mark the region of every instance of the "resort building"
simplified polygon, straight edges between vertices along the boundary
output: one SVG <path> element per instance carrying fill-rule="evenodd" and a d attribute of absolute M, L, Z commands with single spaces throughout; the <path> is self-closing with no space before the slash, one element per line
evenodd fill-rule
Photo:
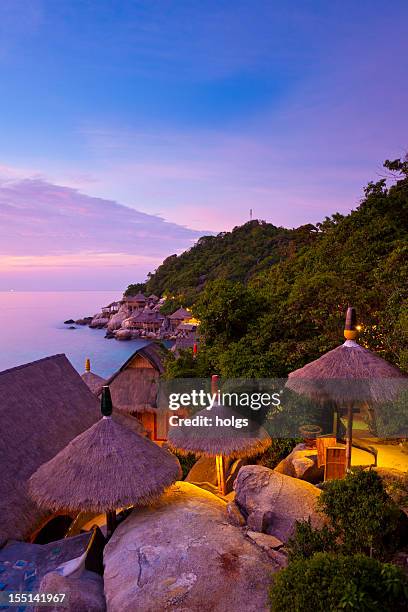
<path fill-rule="evenodd" d="M 147 302 L 146 297 L 140 293 L 134 296 L 124 296 L 121 302 L 123 304 L 127 307 L 130 314 L 138 311 L 144 308 Z"/>
<path fill-rule="evenodd" d="M 124 325 L 127 329 L 134 331 L 139 331 L 143 330 L 150 333 L 158 333 L 165 320 L 165 316 L 156 311 L 146 308 L 141 311 L 127 319 Z"/>
<path fill-rule="evenodd" d="M 111 316 L 118 313 L 121 303 L 120 301 L 115 301 L 104 307 L 102 307 L 102 313 L 107 316 Z"/>
<path fill-rule="evenodd" d="M 159 297 L 154 294 L 150 294 L 152 295 L 148 296 L 147 301 L 150 306 L 152 306 L 156 305 L 159 301 Z"/>
<path fill-rule="evenodd" d="M 158 344 L 152 343 L 135 351 L 122 366 L 107 382 L 110 388 L 114 409 L 123 414 L 131 415 L 140 421 L 149 438 L 160 444 L 167 440 L 168 424 L 168 414 L 159 410 L 157 403 L 159 377 L 164 371 L 163 361 L 164 351 Z"/>
<path fill-rule="evenodd" d="M 170 322 L 170 326 L 172 330 L 176 330 L 176 329 L 180 324 L 191 320 L 192 318 L 192 313 L 184 308 L 179 308 L 172 314 L 171 314 L 169 318 Z"/>
<path fill-rule="evenodd" d="M 74 438 L 95 423 L 100 417 L 99 402 L 64 355 L 56 355 L 0 372 L 0 429 L 2 433 L 0 447 L 0 468 L 3 476 L 0 480 L 0 546 L 10 539 L 27 539 L 35 542 L 48 528 L 58 540 L 58 529 L 66 528 L 73 519 L 65 513 L 42 512 L 29 498 L 27 492 L 27 481 L 40 465 L 50 460 Z"/>

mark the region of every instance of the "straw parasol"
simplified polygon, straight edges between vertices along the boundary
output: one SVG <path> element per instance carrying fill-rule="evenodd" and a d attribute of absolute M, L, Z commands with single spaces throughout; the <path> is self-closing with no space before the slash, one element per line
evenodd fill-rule
<path fill-rule="evenodd" d="M 344 334 L 346 341 L 340 346 L 328 352 L 318 359 L 289 374 L 287 387 L 299 394 L 304 395 L 320 403 L 334 402 L 339 409 L 346 408 L 348 413 L 346 461 L 349 469 L 351 462 L 353 407 L 368 407 L 394 400 L 401 391 L 407 378 L 399 369 L 393 366 L 377 355 L 361 346 L 356 341 L 360 327 L 356 325 L 356 310 L 350 306 L 347 311 Z"/>
<path fill-rule="evenodd" d="M 97 395 L 101 392 L 102 388 L 106 383 L 105 379 L 96 374 L 91 371 L 90 359 L 88 357 L 85 362 L 85 372 L 80 376 L 94 394 Z"/>
<path fill-rule="evenodd" d="M 233 426 L 232 421 L 238 419 L 242 420 L 242 416 L 221 404 L 215 404 L 211 411 L 204 409 L 198 412 L 194 417 L 199 424 L 195 426 L 178 426 L 170 427 L 168 438 L 168 445 L 175 450 L 183 454 L 193 453 L 200 456 L 215 457 L 217 473 L 218 487 L 221 494 L 225 495 L 226 490 L 224 457 L 232 458 L 256 456 L 270 446 L 271 439 L 265 428 L 253 423 L 251 428 L 239 429 Z M 216 394 L 218 390 L 218 376 L 213 374 L 211 382 L 212 393 Z M 224 420 L 228 419 L 231 425 L 227 426 L 215 426 L 216 418 Z M 200 418 L 211 418 L 211 426 L 200 425 Z"/>
<path fill-rule="evenodd" d="M 116 508 L 149 503 L 162 494 L 164 490 L 181 476 L 180 465 L 176 457 L 139 434 L 131 431 L 111 418 L 112 406 L 109 387 L 105 386 L 102 393 L 101 406 L 103 418 L 73 440 L 51 460 L 41 466 L 29 479 L 29 493 L 40 506 L 55 510 L 106 512 L 108 538 L 112 533 L 115 527 Z"/>

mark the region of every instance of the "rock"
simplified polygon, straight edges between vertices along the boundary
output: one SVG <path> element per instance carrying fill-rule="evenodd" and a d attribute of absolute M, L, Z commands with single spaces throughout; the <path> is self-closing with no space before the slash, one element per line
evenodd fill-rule
<path fill-rule="evenodd" d="M 217 485 L 217 475 L 215 458 L 202 456 L 197 461 L 186 476 L 185 481 L 202 486 L 212 491 Z M 233 485 L 240 468 L 244 465 L 245 461 L 241 459 L 233 460 L 226 458 L 225 460 L 226 474 L 226 492 L 227 494 L 233 491 Z M 212 487 L 206 487 L 207 482 Z"/>
<path fill-rule="evenodd" d="M 85 317 L 80 319 L 79 319 L 75 321 L 75 324 L 80 325 L 88 325 L 92 322 L 93 318 L 94 317 Z"/>
<path fill-rule="evenodd" d="M 216 469 L 215 458 L 211 457 L 201 456 L 196 462 L 190 470 L 186 476 L 185 481 L 194 484 L 201 485 L 207 483 L 212 484 L 215 488 L 217 485 L 217 478 Z"/>
<path fill-rule="evenodd" d="M 64 321 L 64 324 L 69 325 L 71 325 L 75 323 L 76 322 L 72 319 L 67 319 L 69 320 Z"/>
<path fill-rule="evenodd" d="M 108 339 L 112 339 L 115 338 L 115 334 L 111 331 L 108 330 L 105 335 L 104 337 Z"/>
<path fill-rule="evenodd" d="M 108 330 L 112 332 L 121 328 L 122 324 L 129 316 L 129 312 L 125 305 L 122 305 L 117 313 L 113 315 L 109 320 L 108 325 Z"/>
<path fill-rule="evenodd" d="M 89 327 L 94 328 L 101 328 L 105 327 L 108 323 L 109 322 L 109 318 L 107 318 L 105 314 L 101 313 L 97 313 L 99 314 L 95 315 L 89 324 Z"/>
<path fill-rule="evenodd" d="M 263 533 L 256 532 L 249 530 L 246 535 L 251 538 L 253 541 L 266 550 L 273 549 L 278 549 L 283 547 L 283 542 L 274 536 Z"/>
<path fill-rule="evenodd" d="M 65 603 L 47 607 L 47 611 L 52 612 L 103 612 L 107 609 L 103 589 L 103 578 L 96 573 L 85 570 L 79 571 L 65 577 L 55 572 L 50 572 L 44 576 L 40 584 L 39 593 L 65 593 Z M 44 612 L 44 605 L 34 607 L 35 612 Z"/>
<path fill-rule="evenodd" d="M 245 459 L 240 458 L 233 461 L 228 468 L 226 475 L 226 489 L 227 493 L 233 491 L 233 486 L 238 474 L 239 470 L 247 463 Z"/>
<path fill-rule="evenodd" d="M 224 501 L 204 490 L 184 481 L 170 488 L 155 505 L 134 511 L 116 530 L 104 551 L 104 567 L 105 592 L 108 612 L 153 612 L 169 610 L 181 612 L 225 612 L 229 610 L 242 610 L 246 612 L 265 612 L 269 610 L 268 599 L 268 588 L 273 570 L 279 569 L 278 564 L 270 559 L 264 550 L 256 545 L 239 529 L 226 522 Z"/>
<path fill-rule="evenodd" d="M 298 478 L 316 484 L 324 480 L 324 467 L 318 468 L 317 465 L 317 453 L 316 449 L 311 449 L 302 443 L 296 446 L 288 456 L 284 459 L 275 467 L 275 471 L 293 477 Z"/>
<path fill-rule="evenodd" d="M 260 510 L 255 510 L 249 514 L 247 520 L 247 524 L 249 528 L 259 532 L 267 533 L 271 529 L 274 520 L 274 516 L 272 511 L 266 511 L 262 509 Z"/>
<path fill-rule="evenodd" d="M 72 325 L 68 327 L 68 329 L 72 329 L 75 330 L 76 328 L 76 327 Z"/>
<path fill-rule="evenodd" d="M 282 568 L 287 566 L 288 562 L 287 555 L 283 547 L 284 546 L 283 542 L 274 536 L 263 533 L 259 533 L 254 531 L 248 530 L 246 535 L 268 554 L 275 564 Z"/>
<path fill-rule="evenodd" d="M 119 329 L 119 330 L 115 332 L 115 338 L 118 340 L 130 340 L 131 338 L 131 333 L 129 330 L 125 329 Z"/>
<path fill-rule="evenodd" d="M 226 507 L 227 515 L 229 523 L 237 527 L 243 527 L 246 523 L 245 519 L 236 503 L 234 501 L 230 501 Z"/>
<path fill-rule="evenodd" d="M 248 517 L 247 523 L 255 532 L 263 529 L 269 534 L 274 535 L 285 543 L 293 533 L 296 520 L 306 520 L 310 517 L 313 527 L 321 527 L 324 521 L 322 516 L 316 512 L 316 503 L 321 491 L 305 481 L 288 476 L 258 465 L 248 465 L 241 468 L 234 485 L 236 495 L 235 501 L 241 509 Z"/>

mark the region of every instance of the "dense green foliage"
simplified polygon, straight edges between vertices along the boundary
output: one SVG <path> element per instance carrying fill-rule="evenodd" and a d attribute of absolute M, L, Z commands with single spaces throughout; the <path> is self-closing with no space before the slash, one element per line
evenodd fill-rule
<path fill-rule="evenodd" d="M 279 228 L 262 221 L 252 221 L 227 233 L 201 238 L 196 245 L 181 255 L 168 257 L 146 283 L 145 292 L 168 296 L 169 300 L 164 308 L 169 312 L 181 305 L 191 305 L 193 312 L 201 321 L 202 340 L 198 357 L 186 375 L 197 376 L 216 372 L 225 377 L 282 377 L 338 345 L 342 340 L 344 316 L 347 306 L 352 303 L 357 309 L 359 322 L 364 326 L 359 340 L 364 345 L 408 372 L 408 161 L 395 160 L 384 164 L 393 183 L 389 187 L 384 179 L 368 184 L 359 207 L 347 215 L 335 214 L 316 226 L 306 225 L 294 230 Z M 135 291 L 142 285 L 131 285 L 127 291 Z"/>
<path fill-rule="evenodd" d="M 220 233 L 216 236 L 204 236 L 190 249 L 178 256 L 174 254 L 165 259 L 154 274 L 149 274 L 146 286 L 147 292 L 159 295 L 177 296 L 186 306 L 194 303 L 198 294 L 207 282 L 218 279 L 238 281 L 246 281 L 261 271 L 270 267 L 295 251 L 297 247 L 310 241 L 312 237 L 309 226 L 301 227 L 295 230 L 280 228 L 263 221 L 251 221 L 242 226 L 237 227 L 231 232 Z"/>
<path fill-rule="evenodd" d="M 255 458 L 254 463 L 273 469 L 286 457 L 290 454 L 293 449 L 301 440 L 300 438 L 278 438 L 274 437 L 271 444 L 266 451 L 259 456 Z"/>
<path fill-rule="evenodd" d="M 327 525 L 321 530 L 314 530 L 309 522 L 297 522 L 294 537 L 288 542 L 289 559 L 308 558 L 316 552 L 339 552 L 345 554 L 363 553 L 382 559 L 386 553 L 394 551 L 399 546 L 398 535 L 400 511 L 397 505 L 386 491 L 382 479 L 374 470 L 355 469 L 343 479 L 327 481 L 318 501 L 318 508 L 328 519 Z"/>
<path fill-rule="evenodd" d="M 201 320 L 201 331 L 204 342 L 194 366 L 201 371 L 216 372 L 225 377 L 282 377 L 341 343 L 345 310 L 350 303 L 356 306 L 359 320 L 363 327 L 360 340 L 364 345 L 408 372 L 408 187 L 407 162 L 387 162 L 386 166 L 396 174 L 396 182 L 388 188 L 384 179 L 368 185 L 359 208 L 345 216 L 338 214 L 320 224 L 302 228 L 302 239 L 294 239 L 279 260 L 274 259 L 259 272 L 252 269 L 246 284 L 221 272 L 218 279 L 207 283 L 195 301 L 192 312 Z M 239 251 L 245 259 L 244 235 L 255 230 L 255 225 L 241 227 Z M 224 247 L 215 236 L 212 242 L 214 252 Z M 191 250 L 184 255 L 184 264 L 187 268 Z"/>
<path fill-rule="evenodd" d="M 271 610 L 275 612 L 302 611 L 325 612 L 329 610 L 357 610 L 361 611 L 378 610 L 385 612 L 392 612 L 405 609 L 408 590 L 406 578 L 399 568 L 390 564 L 385 564 L 361 555 L 348 556 L 317 553 L 310 559 L 301 559 L 291 562 L 287 568 L 279 572 L 275 577 L 270 593 Z"/>
<path fill-rule="evenodd" d="M 139 293 L 144 293 L 146 290 L 146 284 L 144 283 L 135 283 L 129 285 L 124 293 L 124 296 L 128 297 L 136 295 Z"/>
<path fill-rule="evenodd" d="M 309 521 L 296 521 L 294 536 L 288 540 L 287 544 L 288 558 L 289 562 L 301 559 L 308 559 L 318 552 L 338 552 L 338 546 L 333 531 L 327 524 L 320 529 L 313 528 L 309 517 Z"/>
<path fill-rule="evenodd" d="M 395 534 L 397 530 L 400 511 L 386 491 L 381 478 L 374 470 L 364 470 L 360 468 L 352 471 L 343 479 L 327 481 L 318 501 L 319 507 L 328 518 L 332 529 L 336 537 L 340 541 L 343 552 L 348 553 L 369 553 L 375 556 L 382 556 L 385 550 L 390 547 L 398 544 Z"/>

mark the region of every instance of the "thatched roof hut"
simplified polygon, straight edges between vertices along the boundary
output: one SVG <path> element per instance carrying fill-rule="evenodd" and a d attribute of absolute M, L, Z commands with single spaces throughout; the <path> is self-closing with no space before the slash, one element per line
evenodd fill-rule
<path fill-rule="evenodd" d="M 110 378 L 107 382 L 110 388 L 114 409 L 119 413 L 137 416 L 146 432 L 150 438 L 160 443 L 167 439 L 167 416 L 163 412 L 159 413 L 157 406 L 157 401 L 159 377 L 164 371 L 164 361 L 166 350 L 157 343 L 153 342 L 136 350 Z"/>
<path fill-rule="evenodd" d="M 186 308 L 181 307 L 169 316 L 170 320 L 179 321 L 187 320 L 191 318 L 192 318 L 192 313 L 185 309 Z"/>
<path fill-rule="evenodd" d="M 362 405 L 373 403 L 381 403 L 394 400 L 395 395 L 402 386 L 406 380 L 406 376 L 397 368 L 387 362 L 376 354 L 360 345 L 354 340 L 346 340 L 343 344 L 328 352 L 316 360 L 289 374 L 287 387 L 300 394 L 306 395 L 312 399 L 319 402 L 332 401 L 339 405 L 347 406 L 351 402 Z"/>
<path fill-rule="evenodd" d="M 10 538 L 24 538 L 31 534 L 37 526 L 49 513 L 42 512 L 28 497 L 26 487 L 29 477 L 40 465 L 53 457 L 74 438 L 95 423 L 98 418 L 99 413 L 97 400 L 64 355 L 56 355 L 4 371 L 0 373 L 0 428 L 2 434 L 0 438 L 0 467 L 2 475 L 0 479 L 0 544 Z"/>
<path fill-rule="evenodd" d="M 102 398 L 102 411 L 105 416 L 73 440 L 52 459 L 38 468 L 29 481 L 29 493 L 40 506 L 57 510 L 76 510 L 98 512 L 111 512 L 120 507 L 148 504 L 163 493 L 164 489 L 181 477 L 180 465 L 176 457 L 144 437 L 115 422 L 111 417 L 112 408 L 110 400 L 109 387 L 104 387 Z"/>
<path fill-rule="evenodd" d="M 96 395 L 98 395 L 102 391 L 102 387 L 106 384 L 106 380 L 91 371 L 90 361 L 87 357 L 85 364 L 85 372 L 81 376 L 82 380 L 86 383 L 90 390 Z"/>
<path fill-rule="evenodd" d="M 298 394 L 305 395 L 315 401 L 322 403 L 330 402 L 335 403 L 338 408 L 347 408 L 348 416 L 347 439 L 347 468 L 351 465 L 352 426 L 353 418 L 353 408 L 360 407 L 369 407 L 373 405 L 393 401 L 407 385 L 407 377 L 398 369 L 356 342 L 359 328 L 356 324 L 356 315 L 354 307 L 349 307 L 347 311 L 344 335 L 346 339 L 344 344 L 328 352 L 318 359 L 289 374 L 287 386 Z"/>
<path fill-rule="evenodd" d="M 151 343 L 136 350 L 108 380 L 106 383 L 110 388 L 113 404 L 115 409 L 122 413 L 151 412 L 157 412 L 157 381 L 159 377 L 164 371 L 164 352 L 158 344 Z"/>
<path fill-rule="evenodd" d="M 210 411 L 205 408 L 196 413 L 193 417 L 198 424 L 185 426 L 181 425 L 171 426 L 169 430 L 168 441 L 169 447 L 183 454 L 193 453 L 200 456 L 215 457 L 217 466 L 219 492 L 225 494 L 225 470 L 223 458 L 251 457 L 260 454 L 271 445 L 271 438 L 265 429 L 256 422 L 250 421 L 247 427 L 238 428 L 233 425 L 239 420 L 242 424 L 243 416 L 228 407 L 217 403 Z M 215 374 L 212 378 L 212 392 L 216 394 L 218 378 Z M 206 424 L 205 418 L 211 419 L 211 425 Z"/>
<path fill-rule="evenodd" d="M 265 429 L 256 423 L 250 423 L 249 427 L 240 429 L 233 426 L 215 426 L 215 419 L 235 421 L 243 419 L 242 415 L 223 405 L 215 405 L 211 411 L 204 409 L 196 413 L 193 417 L 209 417 L 213 419 L 212 426 L 199 425 L 195 426 L 178 426 L 170 427 L 168 442 L 170 447 L 182 453 L 193 453 L 200 456 L 215 457 L 219 454 L 233 458 L 257 456 L 271 445 L 271 438 Z"/>

